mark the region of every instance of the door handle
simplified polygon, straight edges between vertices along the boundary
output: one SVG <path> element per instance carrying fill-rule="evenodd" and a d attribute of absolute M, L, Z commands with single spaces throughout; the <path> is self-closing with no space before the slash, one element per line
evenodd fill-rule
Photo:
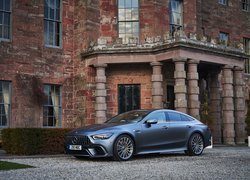
<path fill-rule="evenodd" d="M 168 126 L 164 126 L 161 128 L 165 129 L 168 129 Z"/>
<path fill-rule="evenodd" d="M 185 126 L 188 128 L 192 128 L 192 126 L 190 125 Z"/>

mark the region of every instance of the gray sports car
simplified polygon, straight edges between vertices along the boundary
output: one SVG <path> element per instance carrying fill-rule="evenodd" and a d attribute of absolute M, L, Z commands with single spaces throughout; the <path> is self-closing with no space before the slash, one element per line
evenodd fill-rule
<path fill-rule="evenodd" d="M 123 113 L 116 116 L 101 124 L 97 124 L 88 126 L 71 131 L 65 137 L 65 147 L 66 153 L 74 156 L 78 158 L 82 156 L 97 157 L 108 157 L 112 156 L 115 160 L 127 160 L 131 159 L 133 155 L 152 153 L 164 153 L 174 151 L 183 151 L 187 154 L 196 156 L 202 154 L 204 148 L 211 145 L 211 134 L 208 127 L 196 119 L 186 114 L 172 110 L 162 109 L 160 110 L 135 110 Z"/>

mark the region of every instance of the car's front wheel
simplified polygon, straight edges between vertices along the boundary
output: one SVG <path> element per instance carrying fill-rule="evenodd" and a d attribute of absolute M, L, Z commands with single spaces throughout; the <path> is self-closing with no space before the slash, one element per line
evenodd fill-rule
<path fill-rule="evenodd" d="M 134 153 L 135 147 L 134 142 L 130 136 L 126 135 L 120 135 L 116 140 L 114 144 L 114 150 L 113 155 L 114 153 L 114 158 L 115 160 L 124 161 L 131 159 Z"/>
<path fill-rule="evenodd" d="M 193 133 L 195 134 L 192 134 L 189 140 L 188 145 L 188 149 L 187 154 L 191 156 L 196 156 L 201 155 L 204 149 L 204 141 L 202 136 L 198 133 Z"/>

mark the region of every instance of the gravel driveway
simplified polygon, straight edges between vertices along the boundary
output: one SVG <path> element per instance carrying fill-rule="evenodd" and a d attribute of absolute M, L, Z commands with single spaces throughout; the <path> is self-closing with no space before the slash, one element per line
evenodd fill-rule
<path fill-rule="evenodd" d="M 5 161 L 14 162 L 31 165 L 37 167 L 27 169 L 4 171 L 0 171 L 0 180 L 26 180 L 39 179 L 43 180 L 56 179 L 60 180 L 63 179 L 80 179 L 78 180 L 87 179 L 99 180 L 108 179 L 112 179 L 116 180 L 121 179 L 160 179 L 164 180 L 171 179 L 239 179 L 246 179 L 250 180 L 250 148 L 246 147 L 217 147 L 212 149 L 205 149 L 202 156 L 194 157 L 185 156 L 184 154 L 174 154 L 158 155 L 136 156 L 133 160 L 126 162 L 118 162 L 107 159 L 86 159 L 80 160 L 73 158 L 75 157 L 68 156 L 44 158 L 27 158 L 5 159 L 0 159 Z"/>

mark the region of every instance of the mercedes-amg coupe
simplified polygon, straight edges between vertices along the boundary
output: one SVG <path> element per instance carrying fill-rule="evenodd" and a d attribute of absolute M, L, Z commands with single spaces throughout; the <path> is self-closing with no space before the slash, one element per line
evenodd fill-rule
<path fill-rule="evenodd" d="M 115 116 L 102 124 L 96 124 L 73 130 L 65 135 L 65 152 L 78 158 L 83 156 L 94 157 L 112 157 L 116 160 L 129 160 L 135 155 L 153 153 L 164 153 L 176 151 L 183 151 L 187 154 L 196 156 L 202 154 L 204 148 L 211 145 L 211 134 L 208 126 L 196 119 L 186 114 L 172 110 L 164 109 L 160 109 L 156 110 L 135 110 L 119 114 L 120 115 Z"/>

